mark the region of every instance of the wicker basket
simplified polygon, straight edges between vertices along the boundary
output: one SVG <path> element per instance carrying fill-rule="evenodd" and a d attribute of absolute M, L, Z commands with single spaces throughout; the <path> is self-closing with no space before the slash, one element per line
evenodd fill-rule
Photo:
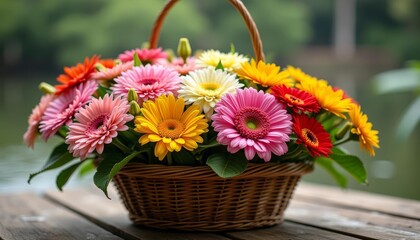
<path fill-rule="evenodd" d="M 241 175 L 228 179 L 219 178 L 208 166 L 193 167 L 185 166 L 171 166 L 135 163 L 128 164 L 114 179 L 116 185 L 121 198 L 129 212 L 129 216 L 133 223 L 156 228 L 163 228 L 183 230 L 206 231 L 240 230 L 274 225 L 283 221 L 283 213 L 287 206 L 296 185 L 302 175 L 311 171 L 313 167 L 311 162 L 277 164 L 273 163 L 261 164 L 249 164 L 246 171 Z"/>
<path fill-rule="evenodd" d="M 239 176 L 227 179 L 223 179 L 218 176 L 207 166 L 192 167 L 188 166 L 171 166 L 135 163 L 130 163 L 119 172 L 113 179 L 122 200 L 129 212 L 129 216 L 133 223 L 156 228 L 199 231 L 214 231 L 248 229 L 259 227 L 275 225 L 283 220 L 283 213 L 287 206 L 296 185 L 302 175 L 313 170 L 313 162 L 301 162 L 299 163 L 284 163 L 248 164 L 247 170 Z M 253 46 L 256 60 L 264 60 L 261 40 L 255 24 L 247 10 L 240 0 L 228 0 L 238 11 L 242 16 L 249 32 Z M 178 0 L 169 0 L 164 7 L 158 17 L 153 28 L 150 40 L 150 48 L 156 48 L 162 23 L 168 12 Z"/>

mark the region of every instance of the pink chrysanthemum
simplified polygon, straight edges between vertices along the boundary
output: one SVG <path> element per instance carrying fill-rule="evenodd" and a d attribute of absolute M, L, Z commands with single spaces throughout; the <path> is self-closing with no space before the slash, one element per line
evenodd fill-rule
<path fill-rule="evenodd" d="M 183 62 L 185 61 L 181 58 L 176 58 L 171 61 L 173 62 L 168 63 L 168 66 L 173 68 L 178 71 L 179 74 L 185 75 L 189 73 L 191 71 L 198 69 L 198 68 L 196 65 L 196 58 L 194 57 L 188 57 L 186 63 Z"/>
<path fill-rule="evenodd" d="M 96 80 L 110 80 L 121 75 L 121 73 L 133 68 L 133 62 L 131 61 L 129 61 L 124 63 L 118 64 L 116 65 L 111 68 L 106 68 L 98 72 L 96 72 L 92 74 L 92 78 Z"/>
<path fill-rule="evenodd" d="M 31 114 L 29 117 L 28 122 L 28 126 L 27 130 L 24 134 L 23 139 L 26 145 L 29 147 L 33 148 L 35 143 L 36 138 L 38 134 L 38 127 L 42 117 L 47 107 L 52 100 L 53 100 L 54 96 L 53 94 L 43 95 L 38 105 L 33 109 Z"/>
<path fill-rule="evenodd" d="M 280 156 L 287 152 L 288 148 L 286 144 L 290 139 L 288 134 L 291 134 L 292 119 L 285 109 L 283 105 L 276 100 L 274 96 L 270 94 L 266 94 L 262 91 L 258 91 L 252 88 L 237 89 L 236 94 L 227 94 L 216 105 L 215 109 L 216 113 L 212 117 L 214 130 L 218 132 L 217 136 L 217 140 L 220 144 L 227 145 L 227 149 L 230 153 L 234 153 L 244 148 L 246 158 L 251 161 L 256 154 L 267 162 L 271 160 L 271 153 Z"/>
<path fill-rule="evenodd" d="M 152 100 L 163 94 L 176 94 L 180 86 L 180 80 L 178 72 L 174 69 L 170 69 L 166 67 L 158 65 L 149 65 L 149 64 L 145 66 L 135 67 L 133 69 L 123 72 L 121 76 L 115 79 L 116 84 L 112 88 L 113 93 L 118 96 L 127 96 L 128 92 L 131 88 L 135 90 L 138 95 L 139 99 L 139 104 L 147 100 Z"/>
<path fill-rule="evenodd" d="M 149 63 L 154 64 L 160 61 L 165 60 L 167 59 L 168 55 L 166 52 L 162 51 L 162 48 L 150 49 L 145 48 L 141 49 L 137 48 L 136 49 L 128 50 L 121 54 L 120 53 L 118 57 L 122 62 L 126 62 L 134 60 L 133 59 L 134 53 L 138 53 L 137 54 L 142 63 L 145 64 Z"/>
<path fill-rule="evenodd" d="M 58 96 L 50 103 L 45 112 L 40 123 L 40 131 L 42 135 L 42 138 L 46 141 L 59 130 L 59 128 L 66 124 L 67 125 L 72 122 L 72 118 L 77 111 L 86 104 L 88 103 L 91 98 L 91 95 L 96 91 L 97 87 L 97 83 L 94 81 L 86 81 Z"/>
<path fill-rule="evenodd" d="M 66 138 L 66 143 L 69 144 L 68 150 L 75 157 L 79 157 L 83 160 L 96 149 L 97 153 L 101 154 L 104 149 L 104 145 L 112 142 L 112 139 L 118 135 L 118 131 L 123 131 L 128 130 L 127 122 L 132 120 L 134 117 L 127 113 L 129 109 L 129 105 L 126 100 L 118 97 L 114 99 L 112 95 L 106 95 L 102 98 L 94 99 L 84 108 L 77 113 L 75 115 L 76 122 L 69 124 L 69 132 Z"/>

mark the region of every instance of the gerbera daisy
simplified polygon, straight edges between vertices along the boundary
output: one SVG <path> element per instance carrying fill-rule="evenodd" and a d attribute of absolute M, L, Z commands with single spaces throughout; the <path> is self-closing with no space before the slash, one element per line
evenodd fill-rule
<path fill-rule="evenodd" d="M 362 113 L 360 105 L 356 104 L 351 104 L 350 112 L 349 113 L 350 117 L 350 121 L 351 121 L 353 125 L 350 132 L 359 136 L 359 142 L 361 148 L 366 150 L 373 157 L 375 154 L 373 147 L 379 148 L 379 144 L 378 131 L 376 130 L 372 130 L 372 123 L 368 122 L 368 116 Z"/>
<path fill-rule="evenodd" d="M 210 67 L 215 67 L 221 62 L 223 66 L 226 71 L 232 71 L 239 68 L 243 62 L 247 62 L 249 59 L 246 57 L 242 55 L 235 52 L 236 53 L 223 53 L 217 50 L 208 50 L 201 53 L 197 60 L 197 65 L 199 68 Z"/>
<path fill-rule="evenodd" d="M 103 98 L 96 99 L 94 97 L 91 102 L 77 113 L 75 115 L 76 122 L 71 123 L 69 126 L 69 132 L 66 138 L 66 143 L 69 144 L 68 148 L 69 152 L 73 154 L 74 157 L 79 157 L 83 160 L 91 153 L 95 150 L 100 154 L 103 152 L 105 144 L 111 143 L 113 138 L 117 136 L 119 131 L 123 131 L 128 130 L 127 122 L 132 120 L 134 117 L 128 113 L 129 105 L 127 101 L 118 97 L 115 98 L 111 95 L 106 94 Z"/>
<path fill-rule="evenodd" d="M 304 112 L 319 112 L 320 107 L 315 97 L 304 91 L 298 89 L 292 88 L 291 88 L 284 85 L 280 86 L 275 86 L 270 89 L 270 93 L 276 97 L 278 101 L 279 101 L 291 108 L 295 113 Z"/>
<path fill-rule="evenodd" d="M 31 114 L 29 117 L 28 122 L 28 126 L 27 130 L 24 134 L 23 139 L 27 146 L 33 148 L 35 143 L 36 138 L 38 134 L 38 127 L 42 117 L 47 107 L 52 100 L 53 100 L 54 96 L 53 94 L 49 94 L 42 96 L 40 101 L 38 105 L 33 109 Z"/>
<path fill-rule="evenodd" d="M 118 58 L 123 62 L 133 61 L 134 52 L 135 54 L 136 52 L 140 60 L 144 65 L 148 63 L 153 64 L 154 64 L 160 61 L 165 60 L 167 59 L 168 55 L 166 52 L 162 51 L 162 48 L 151 49 L 145 48 L 141 48 L 143 49 L 135 48 L 137 49 L 128 50 L 124 51 L 124 53 L 118 55 Z"/>
<path fill-rule="evenodd" d="M 42 137 L 45 141 L 47 140 L 58 131 L 61 126 L 70 124 L 75 113 L 79 110 L 91 99 L 91 95 L 96 91 L 97 87 L 97 83 L 91 80 L 91 81 L 84 82 L 56 97 L 48 106 L 41 120 L 40 125 L 40 130 Z"/>
<path fill-rule="evenodd" d="M 220 69 L 216 70 L 213 68 L 207 68 L 194 71 L 185 76 L 181 77 L 182 83 L 180 90 L 178 90 L 179 97 L 184 98 L 187 104 L 194 104 L 200 106 L 200 112 L 204 111 L 206 117 L 210 119 L 211 116 L 216 103 L 220 101 L 221 97 L 228 93 L 235 93 L 236 89 L 243 86 L 239 82 L 234 75 Z"/>
<path fill-rule="evenodd" d="M 284 71 L 280 72 L 280 67 L 273 64 L 269 64 L 262 61 L 259 61 L 257 65 L 256 61 L 252 58 L 251 63 L 247 62 L 242 63 L 240 68 L 235 71 L 239 77 L 250 80 L 255 83 L 263 86 L 264 87 L 269 87 L 277 85 L 293 86 L 293 80 L 289 78 L 288 72 Z"/>
<path fill-rule="evenodd" d="M 64 70 L 65 73 L 58 76 L 57 79 L 60 83 L 63 83 L 61 85 L 57 85 L 55 86 L 56 90 L 56 95 L 58 95 L 70 88 L 80 83 L 88 80 L 91 79 L 91 75 L 95 70 L 95 64 L 99 61 L 99 57 L 95 55 L 90 59 L 86 57 L 83 64 L 79 62 L 76 66 L 70 67 L 65 67 Z"/>
<path fill-rule="evenodd" d="M 135 131 L 145 134 L 140 137 L 139 142 L 142 145 L 152 142 L 157 142 L 154 151 L 155 156 L 162 160 L 164 159 L 168 152 L 179 152 L 182 147 L 190 151 L 192 151 L 198 147 L 198 143 L 202 143 L 203 139 L 200 135 L 208 131 L 207 119 L 199 111 L 197 106 L 190 106 L 184 113 L 184 99 L 180 98 L 177 99 L 171 94 L 167 96 L 163 95 L 159 96 L 155 102 L 151 101 L 144 102 L 143 107 L 141 110 L 143 116 L 137 116 L 135 119 Z"/>
<path fill-rule="evenodd" d="M 123 63 L 120 64 L 117 64 L 110 68 L 105 68 L 102 70 L 98 72 L 93 73 L 92 75 L 92 79 L 99 80 L 110 80 L 121 75 L 121 73 L 133 68 L 133 62 L 131 61 Z"/>
<path fill-rule="evenodd" d="M 115 59 L 102 59 L 100 60 L 99 60 L 98 64 L 99 64 L 106 68 L 113 68 L 116 64 L 116 63 Z"/>
<path fill-rule="evenodd" d="M 344 98 L 344 92 L 341 90 L 334 91 L 332 87 L 328 85 L 324 84 L 324 82 L 313 78 L 314 79 L 309 79 L 300 82 L 298 88 L 314 96 L 321 107 L 322 108 L 340 117 L 345 119 L 347 117 L 343 114 L 349 111 L 351 103 L 351 98 Z"/>
<path fill-rule="evenodd" d="M 138 95 L 139 100 L 139 104 L 147 100 L 152 100 L 163 94 L 169 94 L 171 93 L 176 94 L 179 88 L 180 79 L 177 71 L 163 66 L 157 65 L 151 65 L 147 64 L 149 65 L 143 66 L 135 67 L 130 70 L 123 72 L 121 76 L 115 79 L 116 84 L 112 87 L 112 91 L 118 96 L 126 96 L 131 88 L 135 90 Z"/>
<path fill-rule="evenodd" d="M 194 57 L 188 57 L 186 63 L 183 62 L 185 61 L 181 58 L 174 58 L 169 64 L 168 62 L 168 66 L 173 68 L 178 71 L 178 73 L 183 75 L 188 74 L 188 73 L 197 69 L 196 64 L 196 58 Z"/>
<path fill-rule="evenodd" d="M 237 89 L 236 94 L 226 94 L 216 105 L 215 109 L 216 113 L 212 117 L 214 130 L 219 133 L 217 135 L 217 140 L 220 144 L 227 145 L 227 150 L 231 153 L 237 152 L 241 149 L 244 149 L 245 155 L 248 160 L 252 160 L 256 154 L 266 162 L 270 161 L 272 153 L 279 156 L 284 154 L 288 149 L 286 144 L 289 140 L 289 135 L 291 132 L 291 117 L 284 108 L 283 104 L 277 102 L 274 96 L 252 88 Z"/>
<path fill-rule="evenodd" d="M 303 115 L 295 115 L 293 118 L 294 122 L 293 129 L 296 134 L 298 138 L 296 141 L 297 144 L 301 144 L 305 145 L 308 151 L 312 157 L 327 156 L 332 153 L 331 148 L 333 147 L 331 139 L 329 134 L 317 120 L 313 118 L 309 118 L 307 115 L 301 114 Z"/>

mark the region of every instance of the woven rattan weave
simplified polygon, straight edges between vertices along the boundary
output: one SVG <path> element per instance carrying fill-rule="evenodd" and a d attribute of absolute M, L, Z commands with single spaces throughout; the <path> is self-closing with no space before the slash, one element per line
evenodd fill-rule
<path fill-rule="evenodd" d="M 162 228 L 186 230 L 217 231 L 232 229 L 248 229 L 274 225 L 281 222 L 283 218 L 283 213 L 287 206 L 296 185 L 302 175 L 312 170 L 312 163 L 303 163 L 265 164 L 249 164 L 247 170 L 239 176 L 228 179 L 223 179 L 218 176 L 207 166 L 192 167 L 186 166 L 171 166 L 135 163 L 129 164 L 113 179 L 122 199 L 129 212 L 130 219 L 135 223 L 156 228 Z"/>

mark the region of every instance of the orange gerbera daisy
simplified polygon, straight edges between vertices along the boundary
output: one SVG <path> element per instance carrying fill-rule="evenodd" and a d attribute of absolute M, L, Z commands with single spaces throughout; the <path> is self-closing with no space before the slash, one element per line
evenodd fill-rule
<path fill-rule="evenodd" d="M 62 83 L 61 85 L 57 85 L 55 86 L 56 90 L 56 94 L 60 94 L 68 89 L 81 82 L 83 82 L 90 79 L 91 74 L 95 71 L 95 64 L 100 61 L 99 60 L 99 56 L 94 55 L 90 60 L 87 56 L 85 59 L 83 64 L 79 63 L 75 66 L 69 67 L 65 67 L 64 70 L 64 74 L 60 74 L 57 78 L 58 82 Z"/>

